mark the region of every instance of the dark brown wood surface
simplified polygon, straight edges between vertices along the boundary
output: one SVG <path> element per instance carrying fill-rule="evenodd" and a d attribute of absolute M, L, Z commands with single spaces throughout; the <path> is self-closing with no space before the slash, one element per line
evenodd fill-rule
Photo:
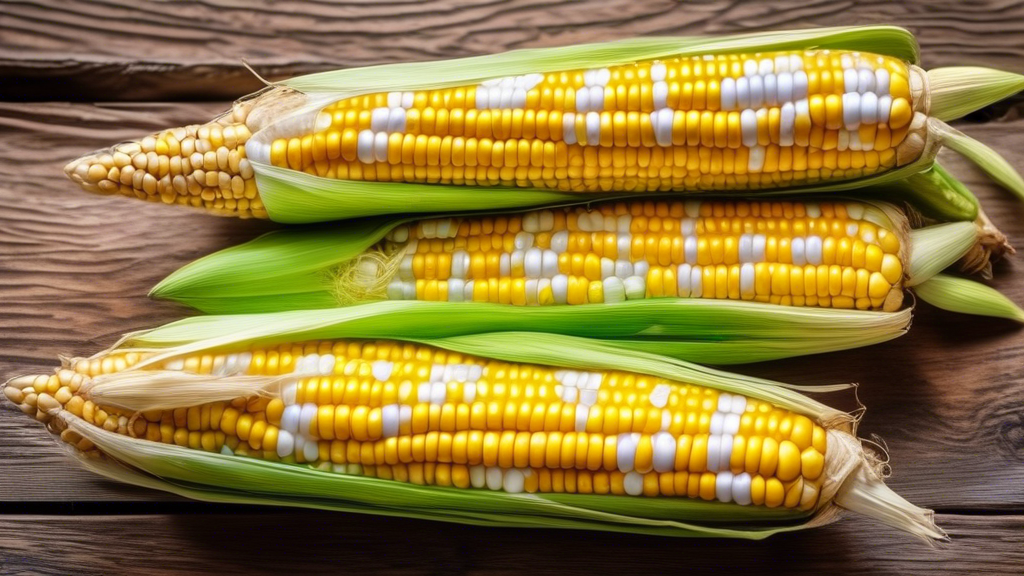
<path fill-rule="evenodd" d="M 80 193 L 63 177 L 62 164 L 80 153 L 167 126 L 203 121 L 258 84 L 237 62 L 243 58 L 271 77 L 342 66 L 425 59 L 650 34 L 722 33 L 769 28 L 889 22 L 908 26 L 919 35 L 926 65 L 985 64 L 1024 73 L 1024 2 L 844 2 L 811 0 L 755 3 L 651 1 L 555 2 L 483 1 L 352 3 L 133 2 L 131 1 L 0 2 L 0 379 L 51 367 L 60 353 L 92 353 L 127 331 L 160 324 L 189 313 L 171 304 L 149 302 L 144 295 L 155 282 L 193 258 L 251 238 L 274 227 L 271 223 L 220 219 L 187 210 Z M 1024 332 L 1009 323 L 946 313 L 921 304 L 910 335 L 876 348 L 738 368 L 745 372 L 804 384 L 860 381 L 859 399 L 869 408 L 860 431 L 886 441 L 894 470 L 889 483 L 909 500 L 937 510 L 953 541 L 936 549 L 857 517 L 811 532 L 780 536 L 764 542 L 690 541 L 589 533 L 486 529 L 352 515 L 211 506 L 107 482 L 74 467 L 44 429 L 5 402 L 0 402 L 0 574 L 223 573 L 337 572 L 466 573 L 717 572 L 1021 574 L 1024 564 Z M 1024 106 L 1019 98 L 983 111 L 957 126 L 993 146 L 1017 167 L 1024 167 Z M 1017 243 L 1024 246 L 1024 205 L 995 187 L 958 157 L 943 153 L 947 165 L 977 192 L 994 222 Z M 993 285 L 1024 304 L 1024 266 L 1019 259 L 998 264 Z M 851 408 L 850 394 L 824 399 Z"/>

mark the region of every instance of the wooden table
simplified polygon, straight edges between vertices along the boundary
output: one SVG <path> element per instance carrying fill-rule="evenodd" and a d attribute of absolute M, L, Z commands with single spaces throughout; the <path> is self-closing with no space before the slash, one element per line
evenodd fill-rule
<path fill-rule="evenodd" d="M 270 78 L 337 67 L 476 54 L 518 47 L 554 45 L 648 34 L 696 34 L 858 23 L 895 23 L 910 27 L 920 37 L 926 65 L 983 64 L 1024 73 L 1024 1 L 890 3 L 807 0 L 750 3 L 613 0 L 593 3 L 465 0 L 428 2 L 270 3 L 202 2 L 27 0 L 0 5 L 0 376 L 50 369 L 58 353 L 93 353 L 124 332 L 156 325 L 189 313 L 178 306 L 146 301 L 145 292 L 159 279 L 194 258 L 254 237 L 275 225 L 215 218 L 187 210 L 80 193 L 62 174 L 62 164 L 79 153 L 168 126 L 204 121 L 260 84 L 238 64 L 243 57 Z M 946 313 L 921 304 L 910 335 L 871 349 L 743 367 L 744 372 L 800 383 L 860 382 L 859 397 L 869 408 L 860 432 L 885 439 L 892 459 L 892 488 L 919 505 L 933 508 L 953 541 L 936 549 L 857 517 L 811 532 L 778 536 L 765 542 L 695 541 L 591 533 L 490 529 L 353 515 L 206 505 L 106 482 L 75 468 L 43 428 L 6 402 L 0 403 L 0 574 L 277 573 L 288 571 L 451 573 L 646 571 L 842 573 L 1022 573 L 1024 566 L 1024 343 L 1017 325 Z M 1018 167 L 1024 167 L 1024 99 L 992 106 L 957 126 L 993 146 Z M 978 193 L 993 221 L 1018 243 L 1024 242 L 1024 204 L 998 189 L 953 154 L 942 159 Z M 1024 304 L 1024 266 L 1013 260 L 997 265 L 994 286 Z M 833 401 L 849 407 L 849 396 Z"/>

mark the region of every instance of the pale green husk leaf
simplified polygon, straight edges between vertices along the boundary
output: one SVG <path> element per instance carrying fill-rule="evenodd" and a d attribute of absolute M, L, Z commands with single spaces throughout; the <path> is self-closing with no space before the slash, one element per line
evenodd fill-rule
<path fill-rule="evenodd" d="M 320 312 L 329 322 L 342 323 L 366 338 L 410 337 L 431 338 L 468 335 L 497 331 L 525 331 L 564 334 L 598 339 L 615 348 L 654 351 L 673 357 L 715 364 L 738 364 L 845 349 L 883 342 L 904 334 L 910 323 L 911 311 L 883 312 L 792 307 L 741 301 L 665 298 L 579 306 L 516 307 L 492 303 L 407 301 L 380 301 Z M 321 286 L 319 293 L 275 294 L 274 278 L 266 279 L 267 292 L 237 301 L 229 299 L 159 295 L 187 302 L 208 311 L 248 312 L 254 310 L 282 310 L 292 305 L 325 302 L 327 306 L 336 306 L 331 286 Z M 202 316 L 181 321 L 190 325 L 204 323 Z M 288 319 L 297 312 L 283 312 L 279 318 Z M 175 334 L 175 330 L 166 328 L 160 334 Z"/>
<path fill-rule="evenodd" d="M 977 282 L 945 274 L 938 274 L 915 288 L 915 292 L 922 300 L 939 308 L 955 312 L 1008 319 L 1024 323 L 1024 310 L 995 289 Z"/>
<path fill-rule="evenodd" d="M 929 130 L 937 134 L 943 144 L 962 155 L 975 164 L 993 180 L 1020 198 L 1024 200 L 1024 178 L 1003 158 L 993 149 L 981 142 L 976 140 L 934 118 L 928 121 Z"/>
<path fill-rule="evenodd" d="M 903 28 L 891 26 L 861 26 L 761 32 L 719 37 L 657 37 L 635 38 L 610 42 L 547 48 L 526 49 L 497 54 L 430 62 L 402 63 L 331 71 L 301 76 L 276 83 L 303 92 L 330 92 L 345 96 L 397 90 L 435 89 L 466 84 L 495 77 L 618 65 L 640 60 L 693 55 L 813 49 L 835 49 L 858 50 L 891 56 L 913 64 L 919 61 L 918 45 L 912 34 Z"/>
<path fill-rule="evenodd" d="M 978 231 L 974 222 L 951 222 L 913 230 L 911 234 L 911 255 L 906 273 L 905 286 L 910 287 L 921 284 L 947 268 L 964 256 L 978 241 Z"/>
<path fill-rule="evenodd" d="M 962 117 L 972 112 L 1024 90 L 1024 76 L 1017 74 L 989 68 L 964 66 L 939 68 L 927 71 L 930 102 L 929 115 L 943 121 L 947 121 Z"/>

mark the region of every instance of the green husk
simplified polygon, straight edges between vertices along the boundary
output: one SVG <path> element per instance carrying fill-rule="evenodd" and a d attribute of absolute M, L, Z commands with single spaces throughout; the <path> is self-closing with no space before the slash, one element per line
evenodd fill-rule
<path fill-rule="evenodd" d="M 931 168 L 909 176 L 902 180 L 863 190 L 858 192 L 858 196 L 891 202 L 897 204 L 904 203 L 924 217 L 941 222 L 974 221 L 979 217 L 980 204 L 972 192 L 936 161 Z"/>
<path fill-rule="evenodd" d="M 911 255 L 906 272 L 905 286 L 911 287 L 921 284 L 959 260 L 973 248 L 978 240 L 978 231 L 974 222 L 951 222 L 913 230 L 911 234 Z"/>
<path fill-rule="evenodd" d="M 807 513 L 739 506 L 686 499 L 661 499 L 649 501 L 615 496 L 560 495 L 518 495 L 484 491 L 422 486 L 317 470 L 313 468 L 203 452 L 130 438 L 90 426 L 68 413 L 63 414 L 70 428 L 93 442 L 115 460 L 77 457 L 87 469 L 110 479 L 209 502 L 283 506 L 451 522 L 490 527 L 581 529 L 680 537 L 725 537 L 758 540 L 777 533 L 798 530 L 828 523 L 836 518 L 835 513 L 813 518 Z M 304 496 L 293 495 L 291 487 L 296 485 Z M 213 486 L 189 480 L 217 481 Z M 165 471 L 166 476 L 155 476 L 153 470 Z M 167 461 L 179 464 L 168 470 Z M 438 507 L 453 504 L 453 510 Z M 568 511 L 567 518 L 556 515 Z"/>
<path fill-rule="evenodd" d="M 1024 311 L 1000 292 L 983 284 L 962 278 L 943 274 L 938 274 L 915 288 L 915 292 L 923 301 L 945 310 L 968 314 L 1002 318 L 1024 323 Z"/>
<path fill-rule="evenodd" d="M 991 178 L 1019 198 L 1024 199 L 1024 178 L 1003 158 L 994 150 L 983 143 L 976 140 L 936 119 L 932 118 L 928 122 L 929 130 L 937 135 L 940 141 L 951 149 L 962 155 L 976 165 Z"/>
<path fill-rule="evenodd" d="M 513 333 L 436 339 L 411 339 L 425 344 L 488 358 L 561 367 L 634 371 L 737 393 L 811 417 L 828 429 L 829 463 L 819 508 L 809 513 L 678 498 L 651 499 L 571 494 L 528 494 L 422 486 L 342 473 L 335 467 L 290 464 L 191 449 L 133 438 L 90 425 L 60 407 L 51 397 L 46 403 L 46 416 L 57 431 L 64 427 L 92 442 L 104 456 L 100 458 L 74 453 L 90 469 L 109 478 L 211 501 L 281 505 L 400 516 L 493 526 L 604 530 L 672 536 L 707 536 L 758 539 L 780 532 L 817 526 L 835 520 L 842 508 L 863 511 L 882 522 L 925 538 L 943 538 L 943 533 L 934 524 L 930 512 L 913 506 L 885 487 L 877 471 L 879 465 L 854 438 L 856 418 L 801 395 L 797 387 L 751 377 L 735 375 L 645 353 L 620 350 L 598 342 L 559 335 Z M 142 375 L 165 360 L 185 355 L 323 337 L 361 337 L 347 325 L 324 319 L 334 311 L 307 311 L 290 315 L 236 316 L 195 318 L 127 336 L 114 348 L 121 351 L 144 350 L 152 355 L 121 373 Z M 165 397 L 166 389 L 143 378 L 137 382 L 138 393 Z M 218 377 L 207 377 L 211 392 L 222 386 Z M 105 384 L 96 379 L 89 391 L 98 392 Z M 177 397 L 186 406 L 192 394 Z M 820 390 L 840 390 L 847 386 L 832 386 Z M 261 376 L 240 376 L 258 381 Z"/>
<path fill-rule="evenodd" d="M 1024 76 L 1009 72 L 981 67 L 965 67 L 940 68 L 927 71 L 930 102 L 929 115 L 943 121 L 947 121 L 959 118 L 988 105 L 997 102 L 1024 90 Z"/>
<path fill-rule="evenodd" d="M 721 300 L 654 299 L 585 306 L 520 307 L 468 302 L 387 301 L 319 311 L 325 323 L 346 327 L 347 333 L 360 338 L 404 338 L 423 339 L 480 335 L 487 332 L 529 331 L 585 337 L 601 341 L 603 345 L 622 350 L 656 351 L 674 358 L 717 364 L 737 364 L 845 349 L 887 341 L 907 332 L 911 315 L 909 308 L 894 313 L 785 307 L 749 302 Z M 177 338 L 178 330 L 207 324 L 209 317 L 194 317 L 166 326 L 158 333 L 161 338 Z M 287 311 L 276 314 L 274 328 L 305 316 L 303 311 Z M 232 315 L 242 325 L 262 322 L 263 314 Z M 303 336 L 309 338 L 339 337 L 328 329 Z M 219 330 L 223 322 L 215 319 L 206 330 Z"/>
<path fill-rule="evenodd" d="M 519 50 L 498 54 L 431 62 L 404 63 L 330 71 L 297 77 L 274 84 L 307 93 L 327 92 L 345 97 L 367 93 L 400 90 L 434 89 L 467 84 L 495 77 L 564 70 L 618 65 L 640 60 L 711 53 L 761 52 L 812 48 L 827 49 L 860 50 L 894 57 L 913 64 L 919 62 L 919 47 L 912 34 L 905 29 L 893 26 L 853 26 L 751 33 L 719 37 L 649 37 L 583 45 Z"/>

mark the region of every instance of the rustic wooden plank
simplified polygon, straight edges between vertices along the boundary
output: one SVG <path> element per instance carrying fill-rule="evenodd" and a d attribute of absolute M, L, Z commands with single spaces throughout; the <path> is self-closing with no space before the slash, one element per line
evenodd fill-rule
<path fill-rule="evenodd" d="M 918 34 L 929 67 L 958 64 L 988 65 L 1024 73 L 1020 36 L 1024 28 L 1024 0 L 990 0 L 966 3 L 954 0 L 891 2 L 880 1 L 836 3 L 830 0 L 786 0 L 770 3 L 734 0 L 710 3 L 616 0 L 539 2 L 535 0 L 432 0 L 424 2 L 349 0 L 337 3 L 311 2 L 165 2 L 157 0 L 24 0 L 5 3 L 0 16 L 0 92 L 0 100 L 136 100 L 233 98 L 260 88 L 260 82 L 238 64 L 245 58 L 264 76 L 277 78 L 332 68 L 474 55 L 518 48 L 552 46 L 645 35 L 723 34 L 761 30 L 874 23 L 903 25 Z"/>
<path fill-rule="evenodd" d="M 757 574 L 965 574 L 981 575 L 1018 574 L 1024 559 L 1024 516 L 978 516 L 940 515 L 938 519 L 953 540 L 934 549 L 909 537 L 854 518 L 811 532 L 780 535 L 758 543 L 721 540 L 686 540 L 599 533 L 481 528 L 408 520 L 308 512 L 292 513 L 274 511 L 261 513 L 117 516 L 0 516 L 0 572 L 85 575 L 140 572 L 157 576 L 167 574 L 248 574 L 311 573 L 468 574 L 490 576 L 528 572 L 538 574 L 591 573 L 670 573 L 683 570 L 688 574 L 752 573 Z"/>
<path fill-rule="evenodd" d="M 162 127 L 198 121 L 221 111 L 225 104 L 116 104 L 100 106 L 69 104 L 0 105 L 0 237 L 0 248 L 6 256 L 0 274 L 0 301 L 5 303 L 0 320 L 0 377 L 50 368 L 58 354 L 91 353 L 112 343 L 121 333 L 173 320 L 187 312 L 171 304 L 147 302 L 144 295 L 157 280 L 194 258 L 253 237 L 273 227 L 268 223 L 215 218 L 185 209 L 145 203 L 119 197 L 105 198 L 81 193 L 61 174 L 62 163 L 84 151 Z M 860 398 L 869 408 L 861 433 L 880 435 L 889 445 L 894 466 L 893 487 L 918 504 L 941 509 L 1023 510 L 1024 493 L 1013 488 L 1024 481 L 1024 425 L 1019 404 L 1024 392 L 1020 366 L 1024 351 L 1020 330 L 1007 323 L 945 313 L 923 305 L 910 335 L 869 351 L 853 351 L 800 360 L 745 367 L 743 371 L 801 383 L 861 381 Z M 67 464 L 62 451 L 39 425 L 4 401 L 0 406 L 0 483 L 4 486 L 0 500 L 146 500 L 165 496 L 103 482 Z M 949 165 L 981 195 L 994 221 L 1014 239 L 1024 239 L 1024 207 L 956 157 L 948 156 Z M 1018 166 L 1024 165 L 1024 150 L 1018 143 L 1024 120 L 962 126 L 968 133 L 993 145 Z M 1019 302 L 1024 302 L 1024 270 L 1016 260 L 998 267 L 995 285 Z M 850 396 L 828 400 L 853 408 Z"/>

